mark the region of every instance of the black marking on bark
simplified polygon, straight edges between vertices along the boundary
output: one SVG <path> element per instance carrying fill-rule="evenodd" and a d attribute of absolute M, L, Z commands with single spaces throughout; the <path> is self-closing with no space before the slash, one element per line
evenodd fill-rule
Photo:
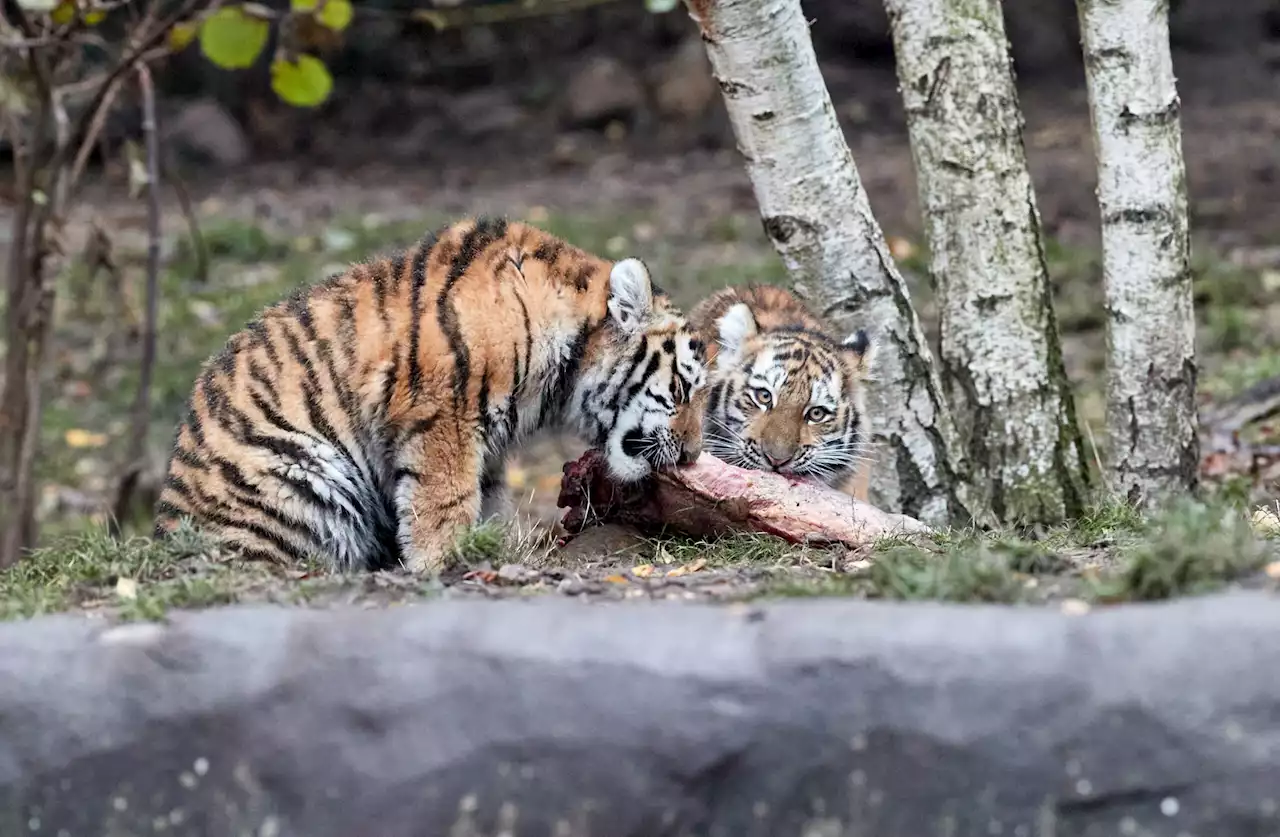
<path fill-rule="evenodd" d="M 1180 99 L 1176 96 L 1163 108 L 1154 112 L 1142 114 L 1136 114 L 1126 105 L 1118 116 L 1119 129 L 1126 131 L 1132 126 L 1139 126 L 1151 128 L 1168 126 L 1175 123 L 1180 115 Z"/>
<path fill-rule="evenodd" d="M 943 158 L 938 160 L 938 167 L 954 174 L 959 174 L 968 177 L 974 176 L 976 172 L 974 168 L 950 159 Z"/>
<path fill-rule="evenodd" d="M 1012 301 L 1014 297 L 1010 292 L 1003 294 L 993 294 L 980 296 L 974 299 L 975 308 L 982 313 L 990 313 L 997 307 L 1003 303 Z"/>
<path fill-rule="evenodd" d="M 770 109 L 751 114 L 751 118 L 758 123 L 766 123 L 776 119 L 776 113 Z"/>
<path fill-rule="evenodd" d="M 1084 56 L 1086 65 L 1090 70 L 1109 69 L 1113 67 L 1127 68 L 1134 63 L 1135 57 L 1130 51 L 1122 47 L 1110 47 L 1087 51 Z"/>
<path fill-rule="evenodd" d="M 980 479 L 983 485 L 978 486 L 997 520 L 1005 518 L 1004 487 L 1000 474 L 1004 465 L 1004 451 L 999 451 L 999 459 L 994 459 L 989 443 L 993 425 L 993 408 L 982 404 L 969 365 L 963 362 L 954 363 L 945 358 L 942 361 L 943 382 L 953 392 L 950 402 L 954 409 L 958 440 L 965 448 L 972 471 L 969 478 L 976 484 Z"/>
<path fill-rule="evenodd" d="M 1102 218 L 1104 226 L 1124 223 L 1142 225 L 1150 225 L 1154 224 L 1169 225 L 1173 223 L 1174 217 L 1170 208 L 1164 204 L 1145 207 L 1128 208 L 1108 213 Z"/>
<path fill-rule="evenodd" d="M 757 92 L 755 88 L 746 84 L 729 80 L 717 79 L 718 84 L 724 96 L 728 99 L 736 99 L 746 95 L 751 95 Z"/>
<path fill-rule="evenodd" d="M 783 246 L 799 236 L 810 238 L 815 237 L 819 231 L 818 226 L 810 221 L 795 216 L 785 215 L 762 217 L 762 223 L 765 234 L 776 244 Z"/>

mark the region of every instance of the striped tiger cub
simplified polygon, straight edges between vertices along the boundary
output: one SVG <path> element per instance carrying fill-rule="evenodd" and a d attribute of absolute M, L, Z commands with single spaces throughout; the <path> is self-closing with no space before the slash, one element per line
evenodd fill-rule
<path fill-rule="evenodd" d="M 857 466 L 867 459 L 869 439 L 864 390 L 875 350 L 866 332 L 860 329 L 841 341 L 792 292 L 773 286 L 746 286 L 725 288 L 700 302 L 689 314 L 689 322 L 707 344 L 708 383 L 697 399 L 704 418 L 704 445 L 710 454 L 740 467 L 812 478 L 866 501 L 869 471 Z"/>
<path fill-rule="evenodd" d="M 702 345 L 638 258 L 606 261 L 528 225 L 484 218 L 462 221 L 425 238 L 402 254 L 357 265 L 268 308 L 207 361 L 193 387 L 185 420 L 179 425 L 156 513 L 155 533 L 164 538 L 184 516 L 244 556 L 278 561 L 319 560 L 340 571 L 404 566 L 414 572 L 438 572 L 463 529 L 497 511 L 504 499 L 504 451 L 537 428 L 565 427 L 605 452 L 613 476 L 624 483 L 639 480 L 655 469 L 693 461 L 701 450 L 700 418 L 690 401 L 705 379 Z"/>

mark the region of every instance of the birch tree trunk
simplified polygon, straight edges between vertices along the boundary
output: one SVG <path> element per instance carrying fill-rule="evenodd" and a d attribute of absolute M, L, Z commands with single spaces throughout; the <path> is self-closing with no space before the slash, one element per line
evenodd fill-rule
<path fill-rule="evenodd" d="M 879 345 L 874 378 L 867 390 L 873 451 L 870 501 L 887 510 L 905 513 L 932 524 L 970 524 L 964 465 L 931 354 L 908 293 L 873 215 L 818 66 L 800 0 L 684 0 L 699 26 L 761 211 L 764 228 L 788 270 L 796 291 L 839 328 L 865 327 Z"/>
<path fill-rule="evenodd" d="M 885 0 L 893 35 L 897 65 L 930 255 L 930 271 L 939 295 L 942 377 L 971 470 L 974 502 L 989 506 L 998 519 L 1011 522 L 1054 523 L 1082 512 L 1088 471 L 1061 352 L 1042 246 L 1039 216 L 1022 140 L 1023 123 L 1010 60 L 1000 0 Z"/>
<path fill-rule="evenodd" d="M 1198 484 L 1199 444 L 1197 433 L 1195 334 L 1184 165 L 1180 133 L 1179 104 L 1171 61 L 1166 0 L 1077 0 L 1099 172 L 1098 184 L 1107 322 L 1107 418 L 1112 489 L 1134 503 L 1145 504 L 1173 494 L 1192 491 Z"/>

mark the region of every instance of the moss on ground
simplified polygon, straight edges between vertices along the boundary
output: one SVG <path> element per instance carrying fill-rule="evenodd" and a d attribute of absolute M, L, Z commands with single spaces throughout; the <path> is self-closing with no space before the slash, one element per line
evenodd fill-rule
<path fill-rule="evenodd" d="M 10 619 L 74 609 L 103 610 L 125 619 L 157 619 L 172 609 L 265 601 L 297 605 L 360 601 L 386 604 L 431 598 L 455 590 L 496 595 L 552 594 L 565 576 L 581 576 L 601 589 L 624 583 L 641 592 L 650 577 L 699 576 L 718 586 L 712 598 L 720 600 L 839 596 L 906 601 L 1030 604 L 1076 599 L 1099 605 L 1155 600 L 1207 593 L 1232 584 L 1267 585 L 1272 574 L 1260 572 L 1280 558 L 1280 540 L 1254 533 L 1241 506 L 1217 500 L 1209 502 L 1184 501 L 1146 519 L 1121 506 L 1099 506 L 1074 524 L 1038 533 L 947 531 L 923 538 L 885 539 L 865 554 L 793 545 L 764 535 L 743 535 L 703 541 L 668 537 L 650 540 L 647 559 L 628 555 L 621 567 L 605 556 L 591 569 L 557 566 L 556 556 L 539 538 L 488 522 L 472 528 L 459 539 L 446 572 L 438 579 L 420 579 L 401 572 L 334 575 L 313 567 L 283 568 L 242 561 L 220 552 L 189 527 L 160 544 L 142 536 L 113 540 L 101 529 L 86 531 L 41 549 L 0 578 L 0 618 Z M 494 571 L 507 564 L 520 564 L 519 572 L 509 576 Z"/>

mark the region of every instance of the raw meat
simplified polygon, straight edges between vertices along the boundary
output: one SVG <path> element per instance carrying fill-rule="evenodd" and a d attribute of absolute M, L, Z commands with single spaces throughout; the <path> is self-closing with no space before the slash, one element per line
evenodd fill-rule
<path fill-rule="evenodd" d="M 840 543 L 850 546 L 864 545 L 883 535 L 929 531 L 925 525 L 912 517 L 887 513 L 825 485 L 767 472 L 734 467 L 704 452 L 694 464 L 660 472 L 634 485 L 618 485 L 608 477 L 603 455 L 591 449 L 564 467 L 558 506 L 568 509 L 562 522 L 571 536 L 591 525 L 610 522 L 626 523 L 644 530 L 672 530 L 697 537 L 712 537 L 729 533 L 754 532 L 770 533 L 796 543 Z"/>

